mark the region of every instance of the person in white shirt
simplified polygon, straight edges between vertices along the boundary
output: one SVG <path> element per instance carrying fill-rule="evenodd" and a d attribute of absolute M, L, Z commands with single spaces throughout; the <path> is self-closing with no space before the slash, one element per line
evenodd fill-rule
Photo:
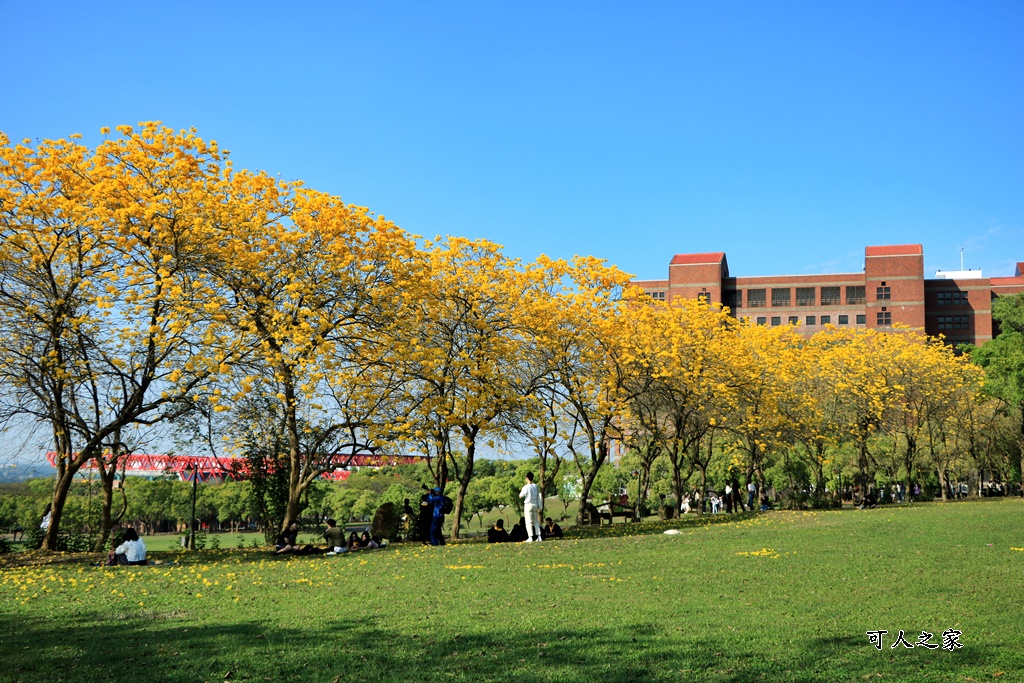
<path fill-rule="evenodd" d="M 527 538 L 526 542 L 541 541 L 540 511 L 542 504 L 539 491 L 537 486 L 533 481 L 533 473 L 529 471 L 526 475 L 526 482 L 518 496 L 524 501 L 524 514 L 526 526 Z"/>
<path fill-rule="evenodd" d="M 116 559 L 116 564 L 139 565 L 143 565 L 147 564 L 146 555 L 146 548 L 144 543 L 139 537 L 137 533 L 134 529 L 129 528 L 125 533 L 124 538 L 124 542 L 116 548 L 113 552 Z"/>

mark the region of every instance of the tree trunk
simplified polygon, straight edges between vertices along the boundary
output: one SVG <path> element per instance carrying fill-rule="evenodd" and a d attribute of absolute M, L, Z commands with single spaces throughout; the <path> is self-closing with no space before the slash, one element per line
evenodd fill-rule
<path fill-rule="evenodd" d="M 300 514 L 302 489 L 299 484 L 301 476 L 301 448 L 297 416 L 296 395 L 290 373 L 284 368 L 278 368 L 283 376 L 285 403 L 284 407 L 285 425 L 289 448 L 289 495 L 284 517 L 280 524 L 279 533 L 284 533 L 293 522 L 297 522 Z"/>
<path fill-rule="evenodd" d="M 63 510 L 74 476 L 69 467 L 64 471 L 63 475 L 57 479 L 51 504 L 51 514 L 49 526 L 46 530 L 42 547 L 46 550 L 51 551 L 57 550 L 57 541 Z"/>
<path fill-rule="evenodd" d="M 51 500 L 50 523 L 44 534 L 44 539 L 41 547 L 46 550 L 55 551 L 57 546 L 57 538 L 63 510 L 70 487 L 77 469 L 73 467 L 73 455 L 67 430 L 54 427 L 54 440 L 56 452 L 56 469 L 53 492 Z"/>
<path fill-rule="evenodd" d="M 583 516 L 586 510 L 586 505 L 589 500 L 589 494 L 597 474 L 607 455 L 607 446 L 602 438 L 602 442 L 598 444 L 596 450 L 591 445 L 591 465 L 588 471 L 584 474 L 581 473 L 582 485 L 577 522 L 578 525 L 583 525 Z"/>
<path fill-rule="evenodd" d="M 650 471 L 654 461 L 649 457 L 644 457 L 641 462 L 641 466 L 639 474 L 637 499 L 634 506 L 634 518 L 637 522 L 642 521 L 642 517 L 641 508 L 646 504 L 647 496 L 647 490 L 650 484 Z M 650 448 L 656 448 L 653 444 Z"/>
<path fill-rule="evenodd" d="M 706 505 L 707 479 L 707 468 L 703 461 L 697 463 L 700 470 L 701 479 L 700 498 L 699 514 L 704 514 L 706 511 L 705 507 Z M 699 452 L 699 444 L 698 442 L 697 447 Z M 698 452 L 698 459 L 700 457 Z"/>
<path fill-rule="evenodd" d="M 461 528 L 461 517 L 466 493 L 473 473 L 475 454 L 475 440 L 480 428 L 474 427 L 464 430 L 466 438 L 466 465 L 459 479 L 458 490 L 453 512 L 454 518 L 452 526 L 452 537 L 458 540 Z"/>
<path fill-rule="evenodd" d="M 100 464 L 99 469 L 100 473 L 102 497 L 101 505 L 100 532 L 93 545 L 93 552 L 101 552 L 110 534 L 113 524 L 111 511 L 113 502 L 113 484 L 116 477 L 116 471 L 112 466 L 109 475 L 104 465 Z"/>
<path fill-rule="evenodd" d="M 823 456 L 825 447 L 823 443 L 817 442 L 814 446 L 816 454 L 814 466 L 815 484 L 815 497 L 820 500 L 825 498 L 825 491 L 823 466 Z"/>
<path fill-rule="evenodd" d="M 101 481 L 102 499 L 101 507 L 100 532 L 93 545 L 93 552 L 101 552 L 109 538 L 113 527 L 122 519 L 127 509 L 127 500 L 123 484 L 121 488 L 122 500 L 122 510 L 115 516 L 112 511 L 114 492 L 114 485 L 117 480 L 117 468 L 119 460 L 119 450 L 111 453 L 111 462 L 105 463 L 101 457 L 96 460 Z"/>
<path fill-rule="evenodd" d="M 861 489 L 861 497 L 863 498 L 868 492 L 868 469 L 867 446 L 867 435 L 862 432 L 858 440 L 858 476 Z"/>
<path fill-rule="evenodd" d="M 911 495 L 911 475 L 913 463 L 916 457 L 917 444 L 915 439 L 907 434 L 907 448 L 904 455 L 904 464 L 906 471 L 906 479 L 904 483 L 905 491 L 903 496 L 908 497 Z"/>
<path fill-rule="evenodd" d="M 936 468 L 939 480 L 940 487 L 941 491 L 941 497 L 944 502 L 948 502 L 949 498 L 947 492 L 947 481 L 946 474 L 944 470 L 941 466 L 937 466 Z"/>

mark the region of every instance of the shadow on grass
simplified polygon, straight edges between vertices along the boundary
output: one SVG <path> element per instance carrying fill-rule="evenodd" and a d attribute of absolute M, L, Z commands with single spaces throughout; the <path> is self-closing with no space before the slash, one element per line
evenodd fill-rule
<path fill-rule="evenodd" d="M 714 641 L 697 628 L 664 630 L 654 626 L 629 629 L 584 624 L 537 630 L 518 624 L 501 631 L 477 632 L 468 623 L 464 633 L 432 631 L 429 623 L 404 632 L 369 620 L 338 618 L 309 627 L 286 628 L 258 623 L 195 624 L 173 618 L 106 618 L 85 615 L 56 625 L 53 621 L 0 619 L 0 627 L 6 634 L 0 668 L 1 681 L 104 681 L 132 683 L 139 681 L 407 681 L 514 681 L 529 683 L 545 681 L 621 683 L 647 681 L 827 681 L 872 678 L 881 672 L 886 680 L 918 680 L 924 675 L 948 677 L 976 674 L 998 654 L 976 646 L 952 653 L 943 651 L 876 651 L 863 636 L 822 637 L 792 647 L 790 651 L 771 643 L 738 637 L 729 642 Z"/>

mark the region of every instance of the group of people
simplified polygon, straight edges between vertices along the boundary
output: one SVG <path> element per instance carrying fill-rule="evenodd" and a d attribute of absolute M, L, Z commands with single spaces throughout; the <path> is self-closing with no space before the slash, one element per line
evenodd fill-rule
<path fill-rule="evenodd" d="M 331 555 L 363 550 L 376 549 L 382 547 L 382 539 L 378 536 L 371 536 L 368 531 L 363 531 L 361 535 L 353 531 L 346 538 L 344 529 L 340 528 L 334 519 L 327 519 L 327 528 L 322 535 L 327 545 L 326 549 L 318 548 L 310 544 L 300 545 L 297 541 L 299 529 L 298 525 L 295 521 L 277 538 L 275 554 L 296 554 L 305 555 L 325 553 Z"/>
<path fill-rule="evenodd" d="M 716 514 L 724 511 L 731 514 L 734 510 L 738 512 L 754 509 L 758 488 L 756 484 L 752 481 L 747 484 L 746 504 L 744 504 L 739 483 L 735 481 L 726 484 L 722 495 L 715 491 L 710 491 L 707 500 L 710 505 L 712 514 Z M 680 515 L 704 510 L 700 491 L 683 494 L 679 509 Z M 771 509 L 771 501 L 766 492 L 762 492 L 760 499 L 760 510 L 765 511 Z"/>
<path fill-rule="evenodd" d="M 504 519 L 498 519 L 492 528 L 488 530 L 488 542 L 492 543 L 509 542 L 538 542 L 550 538 L 561 538 L 563 533 L 560 527 L 549 517 L 545 519 L 546 524 L 542 527 L 539 522 L 539 514 L 542 507 L 542 500 L 539 488 L 534 482 L 534 476 L 532 472 L 527 472 L 525 476 L 525 482 L 520 492 L 519 496 L 523 501 L 524 514 L 510 532 L 504 529 Z"/>
<path fill-rule="evenodd" d="M 361 535 L 351 531 L 346 541 L 343 529 L 337 527 L 335 519 L 327 519 L 328 527 L 323 536 L 327 542 L 328 554 L 337 554 L 362 550 L 370 550 L 382 547 L 382 538 L 371 536 L 368 531 L 363 531 Z"/>
<path fill-rule="evenodd" d="M 541 526 L 539 536 L 534 539 L 528 535 L 526 517 L 521 517 L 518 523 L 514 525 L 511 531 L 504 529 L 504 519 L 498 519 L 492 528 L 488 530 L 488 543 L 513 542 L 526 542 L 546 540 L 552 538 L 563 538 L 563 532 L 560 526 L 549 517 L 545 521 L 545 525 Z"/>

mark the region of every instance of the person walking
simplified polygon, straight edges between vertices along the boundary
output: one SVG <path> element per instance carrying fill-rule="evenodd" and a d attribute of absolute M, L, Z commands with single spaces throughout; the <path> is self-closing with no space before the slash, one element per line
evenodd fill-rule
<path fill-rule="evenodd" d="M 527 537 L 526 542 L 541 541 L 541 530 L 539 513 L 542 506 L 540 495 L 537 485 L 533 482 L 533 472 L 527 472 L 526 477 L 526 481 L 519 495 L 524 502 L 524 514 Z"/>

